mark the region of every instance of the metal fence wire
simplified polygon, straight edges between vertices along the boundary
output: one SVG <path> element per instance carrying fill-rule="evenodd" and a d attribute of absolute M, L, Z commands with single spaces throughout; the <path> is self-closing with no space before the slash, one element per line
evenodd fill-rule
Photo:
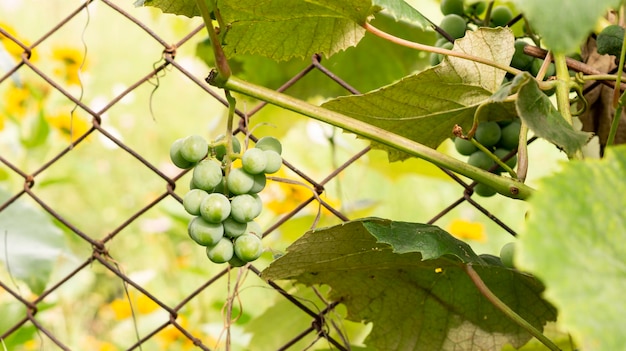
<path fill-rule="evenodd" d="M 30 44 L 22 42 L 9 31 L 0 26 L 0 36 L 18 46 L 21 51 L 21 59 L 0 76 L 0 86 L 10 84 L 12 75 L 18 72 L 29 71 L 41 78 L 50 89 L 62 94 L 65 99 L 90 116 L 91 124 L 88 129 L 75 137 L 72 143 L 31 171 L 21 168 L 4 155 L 0 155 L 0 165 L 9 169 L 23 179 L 23 188 L 11 194 L 9 199 L 0 204 L 0 213 L 7 210 L 20 199 L 31 199 L 63 226 L 78 240 L 87 244 L 91 249 L 73 269 L 56 281 L 50 283 L 42 293 L 36 296 L 23 296 L 13 280 L 0 277 L 0 294 L 15 304 L 20 304 L 25 311 L 22 319 L 0 330 L 0 341 L 19 333 L 21 328 L 30 325 L 36 328 L 41 349 L 54 349 L 71 350 L 70 341 L 64 339 L 38 317 L 46 307 L 46 300 L 83 271 L 100 265 L 112 279 L 117 279 L 128 289 L 133 289 L 153 302 L 169 316 L 168 320 L 145 333 L 136 335 L 135 341 L 127 350 L 142 349 L 142 345 L 166 328 L 174 328 L 196 347 L 206 351 L 214 347 L 206 343 L 193 327 L 180 322 L 178 313 L 201 294 L 209 292 L 229 276 L 227 268 L 208 278 L 202 284 L 180 301 L 166 301 L 142 286 L 141 281 L 130 276 L 121 269 L 123 262 L 119 262 L 107 249 L 107 245 L 119 235 L 133 235 L 132 231 L 123 231 L 130 225 L 160 203 L 173 198 L 181 203 L 181 198 L 174 191 L 184 172 L 172 177 L 165 174 L 138 151 L 126 144 L 104 127 L 103 114 L 121 103 L 124 98 L 140 87 L 150 83 L 165 69 L 175 70 L 213 98 L 226 106 L 227 102 L 200 77 L 194 75 L 176 60 L 176 52 L 186 45 L 193 45 L 191 39 L 199 35 L 205 35 L 201 25 L 173 43 L 166 41 L 130 13 L 109 0 L 97 0 L 99 7 L 106 7 L 116 13 L 116 21 L 129 21 L 146 32 L 153 42 L 162 47 L 162 61 L 158 63 L 146 62 L 142 76 L 96 110 L 85 103 L 77 93 L 67 88 L 32 60 L 33 51 L 76 17 L 87 12 L 96 0 L 89 0 L 74 8 L 63 8 L 68 14 L 47 32 Z M 58 201 L 52 201 L 41 196 L 37 184 L 42 173 L 65 159 L 74 157 L 72 151 L 92 133 L 115 144 L 117 152 L 122 152 L 139 162 L 132 163 L 143 172 L 149 172 L 162 180 L 162 190 L 139 209 L 126 213 L 124 222 L 103 236 L 83 231 L 73 221 L 73 217 L 63 214 Z M 315 309 L 274 282 L 258 279 L 257 283 L 275 291 L 293 304 L 303 314 L 310 318 L 310 326 L 295 335 L 284 335 L 284 344 L 278 349 L 286 350 L 302 340 L 313 340 L 309 343 L 324 342 L 326 346 L 346 351 L 350 348 L 342 338 L 331 335 L 325 325 L 325 317 L 336 308 L 337 303 L 330 303 L 322 310 Z M 463 203 L 467 203 L 514 236 L 513 230 L 473 199 L 473 188 L 476 183 L 469 183 L 446 169 L 442 170 L 459 185 L 459 198 L 430 219 L 429 223 L 435 223 L 442 217 Z M 325 185 L 369 152 L 371 148 L 365 147 L 321 180 L 300 171 L 286 158 L 284 164 L 321 195 L 325 190 Z M 310 63 L 277 90 L 282 92 L 297 83 L 304 77 L 314 71 L 318 71 L 344 88 L 350 93 L 359 93 L 324 65 L 318 55 L 312 57 Z M 276 220 L 265 232 L 265 237 L 295 216 L 310 203 L 321 201 L 321 205 L 342 221 L 351 219 L 329 203 L 323 202 L 319 196 L 312 195 Z M 252 119 L 266 104 L 260 103 L 245 113 L 236 111 L 241 120 L 234 133 L 250 134 L 251 139 L 256 140 L 247 128 L 244 118 Z M 252 264 L 249 269 L 250 274 L 261 275 L 259 270 Z M 90 211 L 101 211 L 97 207 Z M 24 26 L 33 25 L 25 22 Z"/>

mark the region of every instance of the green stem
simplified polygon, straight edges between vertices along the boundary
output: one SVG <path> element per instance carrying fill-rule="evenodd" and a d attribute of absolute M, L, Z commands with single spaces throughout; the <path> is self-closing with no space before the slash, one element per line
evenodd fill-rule
<path fill-rule="evenodd" d="M 484 146 L 475 139 L 473 138 L 468 139 L 471 141 L 474 146 L 475 146 L 493 160 L 496 164 L 504 169 L 512 178 L 516 179 L 518 178 L 516 173 L 504 162 L 490 150 Z"/>
<path fill-rule="evenodd" d="M 561 351 L 559 347 L 555 344 L 541 332 L 529 323 L 514 311 L 495 295 L 487 286 L 470 264 L 466 264 L 464 269 L 474 284 L 483 296 L 498 309 L 506 315 L 510 319 L 537 339 L 549 349 L 553 351 Z"/>
<path fill-rule="evenodd" d="M 418 50 L 430 52 L 450 56 L 452 56 L 480 63 L 503 70 L 514 75 L 521 73 L 521 71 L 515 68 L 495 62 L 485 58 L 471 55 L 464 53 L 418 43 L 399 38 L 383 31 L 373 26 L 366 22 L 363 26 L 367 31 L 381 38 L 400 45 Z"/>
<path fill-rule="evenodd" d="M 231 70 L 220 42 L 219 38 L 215 29 L 210 15 L 210 11 L 205 1 L 206 0 L 195 0 L 204 22 L 206 28 L 208 32 L 214 54 L 216 63 L 216 68 L 219 76 L 215 79 L 226 81 L 231 75 Z"/>
<path fill-rule="evenodd" d="M 501 194 L 516 199 L 527 199 L 531 194 L 533 189 L 522 183 L 507 177 L 502 177 L 470 165 L 457 159 L 439 152 L 433 149 L 401 136 L 361 121 L 351 118 L 339 113 L 323 108 L 261 86 L 255 85 L 232 76 L 220 86 L 218 81 L 209 80 L 210 84 L 237 92 L 304 115 L 335 126 L 387 146 L 391 147 L 468 177 L 491 187 Z"/>
<path fill-rule="evenodd" d="M 520 132 L 519 137 L 518 156 L 518 160 L 517 173 L 519 181 L 524 182 L 526 178 L 528 169 L 528 148 L 527 146 L 528 126 L 522 118 L 521 120 Z"/>
<path fill-rule="evenodd" d="M 626 92 L 622 95 L 620 100 L 621 81 L 626 54 L 626 36 L 624 36 L 621 50 L 616 82 L 614 90 L 614 107 L 616 107 L 616 111 L 615 111 L 607 139 L 606 145 L 609 146 L 613 144 L 617 131 L 621 117 L 622 113 L 623 105 L 623 101 L 625 97 Z"/>
<path fill-rule="evenodd" d="M 556 85 L 556 90 L 557 108 L 564 119 L 571 125 L 573 125 L 573 120 L 571 112 L 569 93 L 571 86 L 570 76 L 566 62 L 566 56 L 562 53 L 554 53 L 554 60 L 556 68 L 556 74 L 557 78 Z M 579 149 L 575 154 L 570 156 L 570 158 L 577 159 L 582 159 L 582 153 Z"/>
<path fill-rule="evenodd" d="M 224 184 L 224 192 L 228 197 L 228 190 L 227 181 L 233 159 L 232 155 L 234 153 L 232 140 L 233 136 L 233 130 L 232 126 L 234 121 L 235 110 L 236 104 L 236 100 L 231 94 L 229 90 L 225 89 L 225 96 L 228 103 L 228 114 L 227 121 L 225 138 L 226 144 L 226 153 L 224 157 L 225 162 L 225 166 L 224 173 L 225 171 Z"/>

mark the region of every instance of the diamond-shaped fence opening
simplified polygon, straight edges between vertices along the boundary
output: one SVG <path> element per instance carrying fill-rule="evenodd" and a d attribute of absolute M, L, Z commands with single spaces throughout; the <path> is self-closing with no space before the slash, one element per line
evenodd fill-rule
<path fill-rule="evenodd" d="M 221 93 L 202 80 L 206 70 L 197 60 L 189 59 L 203 35 L 201 22 L 183 25 L 176 18 L 164 28 L 161 21 L 150 19 L 151 10 L 130 11 L 130 4 L 102 0 L 26 5 L 29 18 L 41 18 L 41 23 L 18 22 L 12 27 L 0 21 L 0 39 L 7 57 L 0 72 L 0 93 L 4 94 L 4 117 L 7 121 L 0 144 L 0 220 L 3 264 L 0 279 L 0 340 L 23 350 L 138 349 L 217 349 L 219 343 L 245 344 L 250 338 L 245 327 L 253 314 L 287 304 L 286 314 L 276 321 L 276 327 L 302 325 L 302 329 L 294 333 L 275 332 L 253 338 L 282 350 L 307 348 L 318 343 L 320 348 L 350 349 L 340 326 L 334 322 L 337 304 L 324 301 L 318 291 L 260 280 L 260 268 L 253 264 L 245 273 L 247 278 L 235 295 L 234 290 L 242 270 L 229 270 L 209 263 L 201 249 L 191 243 L 184 229 L 189 219 L 180 207 L 181 197 L 189 186 L 190 173 L 176 169 L 163 156 L 176 136 L 166 140 L 160 133 L 177 124 L 191 133 L 218 133 L 222 128 L 227 104 Z M 349 220 L 349 211 L 325 197 L 328 185 L 336 188 L 344 171 L 365 160 L 372 151 L 368 145 L 352 150 L 328 171 L 306 169 L 299 159 L 285 157 L 286 174 L 307 190 L 287 195 L 280 213 L 266 214 L 265 241 L 276 241 L 275 235 L 295 237 L 289 223 L 305 219 L 309 226 L 316 224 L 315 211 L 321 210 L 329 223 Z M 473 198 L 473 185 L 446 170 L 441 170 L 459 184 L 458 196 L 429 220 L 433 224 L 461 205 L 489 217 L 496 225 L 515 236 L 515 232 Z M 313 55 L 311 62 L 277 91 L 287 91 L 312 72 L 327 77 L 350 93 L 359 93 Z M 257 131 L 247 127 L 267 105 L 246 100 L 236 112 L 240 119 L 234 131 L 237 138 L 257 140 Z M 18 236 L 26 234 L 42 241 L 25 244 Z M 163 31 L 175 41 L 166 40 L 157 33 L 173 27 L 175 31 Z M 55 43 L 63 43 L 61 48 L 54 57 Z M 224 322 L 232 324 L 226 336 Z M 223 307 L 230 298 L 232 310 Z M 28 269 L 38 272 L 29 277 Z"/>

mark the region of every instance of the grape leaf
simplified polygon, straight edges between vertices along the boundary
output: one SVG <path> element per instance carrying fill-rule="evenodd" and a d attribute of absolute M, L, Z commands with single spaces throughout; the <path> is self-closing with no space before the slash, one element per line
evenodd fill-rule
<path fill-rule="evenodd" d="M 519 86 L 518 97 L 516 101 L 516 106 L 519 116 L 525 121 L 536 136 L 543 138 L 551 142 L 561 149 L 565 151 L 568 155 L 572 155 L 588 142 L 593 134 L 576 130 L 568 123 L 564 119 L 549 99 L 539 88 L 536 82 L 532 76 L 525 72 L 515 78 L 514 85 Z"/>
<path fill-rule="evenodd" d="M 498 89 L 505 75 L 505 71 L 471 61 L 447 56 L 441 64 L 405 78 L 395 83 L 362 95 L 342 97 L 328 101 L 322 106 L 363 121 L 433 148 L 437 147 L 447 138 L 451 137 L 454 125 L 459 125 L 468 131 L 472 123 L 476 112 L 480 105 L 479 120 L 496 120 L 509 119 L 516 115 L 513 103 L 497 102 L 490 100 L 490 96 Z M 453 50 L 485 58 L 503 64 L 509 64 L 514 51 L 514 38 L 510 30 L 503 28 L 494 29 L 482 28 L 473 32 L 468 32 L 466 36 L 456 42 Z M 407 154 L 401 154 L 383 146 L 374 144 L 373 146 L 387 150 L 391 161 L 408 158 Z"/>
<path fill-rule="evenodd" d="M 5 209 L 0 214 L 0 234 L 3 238 L 0 242 L 0 261 L 10 268 L 11 275 L 15 278 L 24 281 L 29 287 L 33 293 L 41 293 L 44 289 L 54 266 L 54 264 L 67 248 L 61 231 L 42 211 L 26 206 L 18 200 Z M 8 194 L 0 190 L 0 204 L 10 198 Z"/>
<path fill-rule="evenodd" d="M 348 310 L 348 320 L 373 322 L 373 329 L 364 343 L 382 350 L 500 350 L 503 345 L 509 343 L 517 347 L 527 342 L 531 337 L 489 303 L 477 290 L 464 271 L 464 264 L 472 263 L 481 277 L 494 293 L 536 328 L 541 329 L 546 321 L 555 319 L 555 309 L 538 296 L 544 288 L 531 276 L 506 268 L 500 264 L 491 264 L 473 252 L 467 245 L 435 226 L 368 218 L 306 233 L 289 247 L 286 254 L 272 263 L 261 275 L 266 279 L 291 279 L 304 284 L 325 284 L 331 287 L 330 299 L 343 302 Z"/>
<path fill-rule="evenodd" d="M 573 334 L 582 350 L 623 350 L 626 343 L 626 336 L 623 331 L 626 308 L 623 296 L 626 286 L 626 214 L 624 210 L 626 189 L 626 145 L 608 149 L 603 160 L 572 161 L 564 165 L 561 172 L 542 179 L 537 192 L 528 200 L 531 207 L 527 229 L 521 234 L 516 250 L 515 265 L 535 274 L 547 284 L 545 295 L 560 311 L 559 324 Z"/>
<path fill-rule="evenodd" d="M 406 21 L 422 28 L 428 27 L 430 23 L 421 13 L 408 3 L 403 0 L 373 0 L 373 4 L 377 5 L 383 9 L 383 13 L 387 13 L 391 15 L 394 19 Z"/>
<path fill-rule="evenodd" d="M 619 6 L 621 0 L 554 0 L 550 1 L 540 0 L 517 0 L 516 4 L 530 23 L 534 31 L 541 36 L 543 42 L 547 47 L 555 52 L 567 54 L 577 51 L 579 46 L 591 32 L 600 17 L 604 16 L 609 8 Z"/>
<path fill-rule="evenodd" d="M 161 9 L 165 13 L 187 16 L 188 17 L 200 16 L 200 14 L 196 4 L 196 0 L 136 0 L 133 5 L 137 7 L 146 6 L 150 6 L 155 7 Z M 212 7 L 208 1 L 207 2 L 208 8 L 211 9 Z"/>

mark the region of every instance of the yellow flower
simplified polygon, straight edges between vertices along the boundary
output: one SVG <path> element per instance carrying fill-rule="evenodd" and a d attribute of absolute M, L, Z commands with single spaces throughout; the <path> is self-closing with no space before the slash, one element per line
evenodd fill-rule
<path fill-rule="evenodd" d="M 448 232 L 454 236 L 460 239 L 464 239 L 473 240 L 481 242 L 485 242 L 487 238 L 486 236 L 485 229 L 483 224 L 479 222 L 472 222 L 461 219 L 455 219 L 449 224 L 448 228 Z"/>
<path fill-rule="evenodd" d="M 73 118 L 68 114 L 60 114 L 52 116 L 47 116 L 46 119 L 51 127 L 59 131 L 62 137 L 63 137 L 69 141 L 74 141 L 76 140 L 90 129 L 91 125 L 81 117 L 74 115 Z"/>
<path fill-rule="evenodd" d="M 13 84 L 11 84 L 5 93 L 5 110 L 8 115 L 16 119 L 22 119 L 26 114 L 29 103 L 32 103 L 31 95 L 29 91 L 26 87 Z"/>
<path fill-rule="evenodd" d="M 4 49 L 12 56 L 17 60 L 21 60 L 21 57 L 25 50 L 19 45 L 14 41 L 8 37 L 0 34 L 0 45 L 4 46 Z M 29 42 L 19 37 L 19 36 L 12 26 L 9 26 L 8 24 L 0 22 L 0 27 L 4 29 L 7 33 L 17 40 L 21 42 L 24 46 L 30 46 Z M 35 61 L 36 59 L 34 50 L 31 54 L 30 61 Z"/>
<path fill-rule="evenodd" d="M 109 306 L 113 311 L 115 315 L 115 320 L 121 320 L 132 317 L 132 312 L 134 310 L 135 314 L 148 314 L 158 309 L 159 305 L 147 296 L 143 294 L 138 294 L 140 295 L 130 293 L 133 310 L 132 310 L 128 300 L 126 297 L 116 299 L 109 304 Z"/>
<path fill-rule="evenodd" d="M 195 346 L 192 341 L 183 334 L 175 326 L 170 324 L 159 332 L 155 337 L 161 345 L 161 349 L 165 350 L 174 349 L 179 349 L 183 350 L 195 349 Z M 190 327 L 186 316 L 178 315 L 178 324 L 195 337 L 201 339 L 205 345 L 209 345 L 211 347 L 216 346 L 217 342 L 213 337 L 206 335 L 196 328 Z M 179 345 L 179 348 L 171 347 L 175 344 Z"/>
<path fill-rule="evenodd" d="M 84 345 L 83 349 L 102 351 L 115 351 L 119 350 L 115 345 L 110 342 L 105 341 L 101 341 L 92 336 L 87 336 L 86 339 L 81 343 Z"/>
<path fill-rule="evenodd" d="M 78 49 L 70 47 L 55 47 L 52 54 L 54 60 L 60 61 L 62 65 L 56 68 L 54 72 L 60 77 L 64 79 L 68 84 L 72 84 L 81 85 L 79 71 L 84 70 L 85 66 L 84 57 L 84 53 Z"/>

